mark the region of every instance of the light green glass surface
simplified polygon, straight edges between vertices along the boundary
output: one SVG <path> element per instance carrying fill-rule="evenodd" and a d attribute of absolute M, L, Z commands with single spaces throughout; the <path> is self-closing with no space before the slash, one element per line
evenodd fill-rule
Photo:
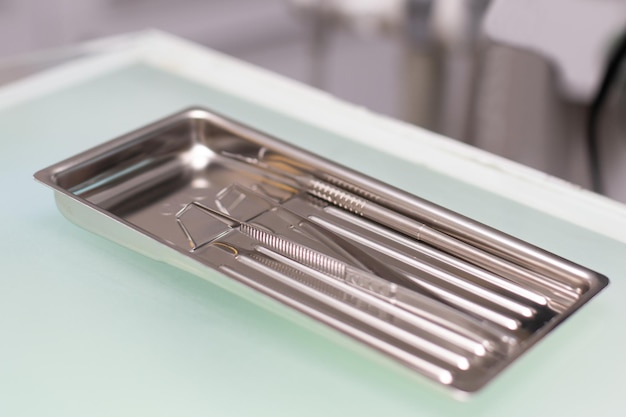
<path fill-rule="evenodd" d="M 2 272 L 0 278 L 0 416 L 317 416 L 329 415 L 405 416 L 625 416 L 623 376 L 626 372 L 626 245 L 445 176 L 370 149 L 241 100 L 139 64 L 0 112 L 0 184 L 2 191 Z M 606 290 L 511 366 L 479 394 L 463 402 L 419 378 L 402 371 L 341 336 L 290 321 L 195 276 L 150 259 L 76 227 L 59 215 L 50 191 L 33 181 L 32 174 L 41 168 L 191 105 L 202 105 L 503 230 L 607 275 L 612 281 Z"/>

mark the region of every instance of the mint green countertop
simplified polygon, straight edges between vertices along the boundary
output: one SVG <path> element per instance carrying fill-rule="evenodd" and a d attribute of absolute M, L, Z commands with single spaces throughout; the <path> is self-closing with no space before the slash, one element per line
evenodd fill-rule
<path fill-rule="evenodd" d="M 0 110 L 0 184 L 3 194 L 0 210 L 2 220 L 0 292 L 0 416 L 326 416 L 596 416 L 626 416 L 623 398 L 626 369 L 626 244 L 502 196 L 416 164 L 376 150 L 259 105 L 144 64 L 131 63 L 71 86 L 22 100 Z M 607 275 L 612 280 L 608 288 L 515 363 L 477 395 L 462 401 L 364 350 L 349 339 L 303 327 L 190 274 L 142 256 L 72 225 L 57 212 L 51 191 L 34 182 L 31 175 L 39 169 L 193 104 L 204 106 L 467 215 Z M 505 172 L 493 181 L 509 181 Z"/>

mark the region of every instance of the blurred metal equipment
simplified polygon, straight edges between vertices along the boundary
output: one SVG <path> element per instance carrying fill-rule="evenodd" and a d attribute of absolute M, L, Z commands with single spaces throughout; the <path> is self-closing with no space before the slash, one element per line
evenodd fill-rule
<path fill-rule="evenodd" d="M 488 1 L 484 0 L 461 1 L 453 0 L 395 0 L 391 1 L 371 0 L 366 1 L 344 0 L 290 0 L 291 5 L 311 23 L 311 83 L 323 89 L 329 44 L 335 31 L 341 29 L 352 31 L 362 36 L 378 35 L 395 37 L 403 46 L 401 99 L 403 103 L 402 117 L 408 121 L 462 140 L 468 138 L 469 110 L 473 96 L 475 52 L 479 37 L 480 22 Z M 390 63 L 374 63 L 378 65 L 390 65 Z"/>
<path fill-rule="evenodd" d="M 414 105 L 407 106 L 410 112 L 408 120 L 422 126 L 427 127 L 453 138 L 465 141 L 469 140 L 470 114 L 471 104 L 474 94 L 474 79 L 480 35 L 480 23 L 489 0 L 458 1 L 454 0 L 413 0 L 408 2 L 408 21 L 407 62 L 406 79 L 410 86 L 408 97 Z M 424 88 L 430 88 L 429 95 L 431 99 L 416 106 Z M 429 69 L 414 63 L 425 62 L 429 58 L 430 64 Z M 431 73 L 428 78 L 421 78 L 420 74 L 426 74 Z M 423 116 L 428 110 L 432 113 L 427 117 Z"/>

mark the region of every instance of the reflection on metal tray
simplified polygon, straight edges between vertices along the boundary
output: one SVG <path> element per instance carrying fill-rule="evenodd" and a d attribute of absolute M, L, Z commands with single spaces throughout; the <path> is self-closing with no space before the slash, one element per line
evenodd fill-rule
<path fill-rule="evenodd" d="M 36 178 L 55 190 L 59 201 L 78 203 L 63 212 L 72 220 L 130 247 L 134 235 L 148 236 L 152 241 L 183 254 L 190 262 L 176 265 L 193 271 L 198 263 L 218 271 L 351 336 L 440 383 L 461 391 L 474 392 L 609 283 L 603 276 L 440 207 L 202 109 L 190 109 L 38 172 Z M 93 215 L 115 221 L 131 233 L 114 233 L 96 221 L 88 224 L 80 218 Z"/>

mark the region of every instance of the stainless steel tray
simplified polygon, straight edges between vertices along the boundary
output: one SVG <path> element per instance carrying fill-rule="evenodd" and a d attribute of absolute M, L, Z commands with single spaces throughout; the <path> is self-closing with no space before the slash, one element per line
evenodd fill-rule
<path fill-rule="evenodd" d="M 141 252 L 201 275 L 213 269 L 365 343 L 431 379 L 457 390 L 473 393 L 607 285 L 608 278 L 438 206 L 203 109 L 194 107 L 42 170 L 34 177 L 55 190 L 58 206 L 71 221 Z"/>

